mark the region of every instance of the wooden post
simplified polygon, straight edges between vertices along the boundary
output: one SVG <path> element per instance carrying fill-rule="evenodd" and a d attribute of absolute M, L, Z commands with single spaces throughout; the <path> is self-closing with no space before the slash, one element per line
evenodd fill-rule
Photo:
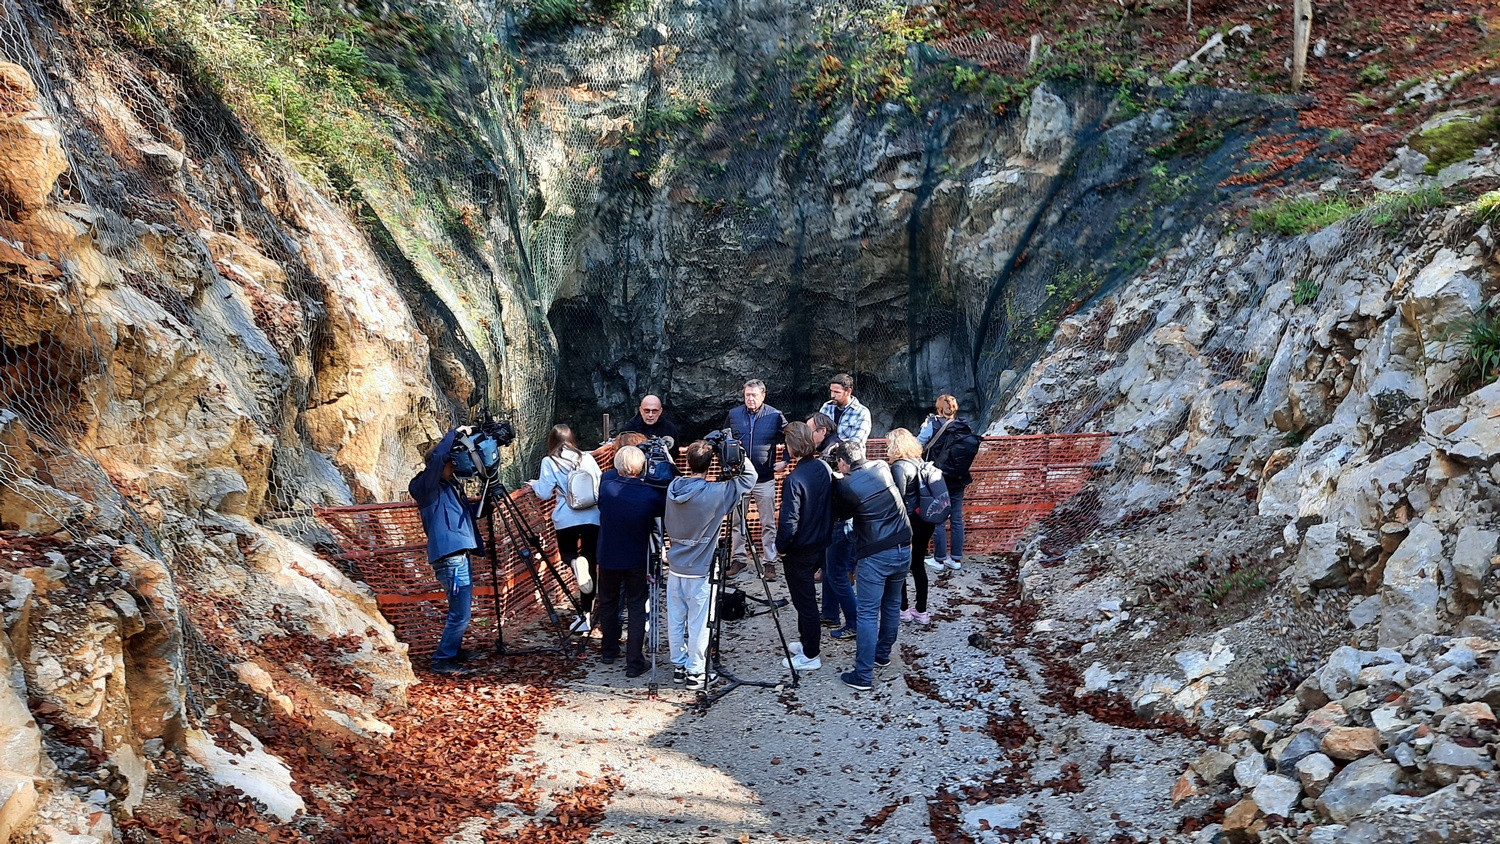
<path fill-rule="evenodd" d="M 1040 50 L 1043 43 L 1043 36 L 1039 33 L 1031 35 L 1030 42 L 1030 47 L 1027 65 L 1028 69 L 1036 64 L 1039 58 Z"/>
<path fill-rule="evenodd" d="M 1312 20 L 1312 0 L 1294 0 L 1294 42 L 1293 46 L 1291 87 L 1293 92 L 1300 90 L 1304 80 Z"/>
<path fill-rule="evenodd" d="M 1192 0 L 1187 0 L 1186 26 L 1191 30 L 1193 19 L 1193 5 Z"/>

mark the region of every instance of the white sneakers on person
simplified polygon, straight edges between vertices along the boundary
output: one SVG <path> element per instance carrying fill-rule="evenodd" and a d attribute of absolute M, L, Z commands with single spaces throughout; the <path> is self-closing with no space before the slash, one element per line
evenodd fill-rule
<path fill-rule="evenodd" d="M 961 559 L 947 558 L 943 561 L 944 567 L 950 571 L 958 571 L 962 569 Z"/>
<path fill-rule="evenodd" d="M 790 660 L 784 658 L 781 662 L 783 667 L 790 667 L 800 671 L 807 671 L 820 669 L 822 665 L 820 657 L 815 657 L 809 658 L 805 656 L 799 651 L 792 656 Z"/>
<path fill-rule="evenodd" d="M 944 566 L 943 562 L 938 560 L 930 556 L 924 559 L 925 567 L 931 570 L 938 571 L 943 570 Z"/>
<path fill-rule="evenodd" d="M 913 607 L 900 612 L 900 621 L 904 623 L 909 623 L 915 620 L 917 613 Z"/>
<path fill-rule="evenodd" d="M 910 620 L 913 623 L 924 625 L 931 624 L 931 619 L 929 614 L 925 612 L 918 612 L 914 611 Z"/>
<path fill-rule="evenodd" d="M 578 616 L 569 629 L 571 634 L 588 635 L 591 631 L 590 617 L 588 612 Z"/>
<path fill-rule="evenodd" d="M 705 691 L 708 683 L 718 679 L 717 673 L 710 673 L 708 674 L 691 674 L 687 675 L 685 686 L 686 690 L 693 691 Z"/>

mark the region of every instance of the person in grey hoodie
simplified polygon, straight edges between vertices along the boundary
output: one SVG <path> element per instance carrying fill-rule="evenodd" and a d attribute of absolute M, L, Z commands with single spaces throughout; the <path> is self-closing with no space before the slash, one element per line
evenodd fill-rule
<path fill-rule="evenodd" d="M 668 539 L 667 617 L 671 658 L 674 665 L 674 683 L 685 683 L 690 690 L 706 689 L 707 622 L 711 596 L 709 576 L 723 518 L 756 483 L 756 470 L 748 456 L 736 475 L 724 477 L 722 482 L 709 482 L 706 476 L 714 458 L 714 446 L 700 439 L 684 449 L 689 475 L 673 480 L 668 489 L 664 526 Z"/>

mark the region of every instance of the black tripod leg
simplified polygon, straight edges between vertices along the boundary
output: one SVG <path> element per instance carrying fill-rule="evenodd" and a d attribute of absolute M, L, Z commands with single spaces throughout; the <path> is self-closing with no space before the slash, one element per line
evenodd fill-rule
<path fill-rule="evenodd" d="M 738 517 L 743 527 L 746 545 L 751 558 L 751 571 L 757 573 L 762 584 L 774 623 L 791 677 L 791 685 L 796 688 L 800 685 L 798 673 L 792 662 L 792 656 L 784 630 L 780 622 L 777 602 L 771 592 L 769 582 L 764 578 L 763 563 L 755 543 L 750 541 L 748 526 L 748 507 L 746 501 L 742 499 L 739 505 Z M 762 521 L 763 532 L 766 515 L 758 512 Z"/>
<path fill-rule="evenodd" d="M 514 530 L 519 525 L 518 533 L 524 538 L 536 557 L 549 573 L 562 592 L 579 615 L 585 614 L 581 598 L 574 597 L 571 589 L 556 568 L 547 557 L 539 533 L 534 529 L 526 515 L 511 497 L 509 489 L 501 482 L 496 482 L 507 511 L 507 517 Z M 537 586 L 546 592 L 541 577 L 536 577 Z"/>
<path fill-rule="evenodd" d="M 498 560 L 498 549 L 494 524 L 493 512 L 487 523 L 489 543 L 488 551 L 491 573 L 496 625 L 495 653 L 503 656 L 506 652 L 503 635 L 504 619 L 502 608 L 501 589 Z"/>
<path fill-rule="evenodd" d="M 536 566 L 533 548 L 523 547 L 518 550 L 520 557 L 538 591 L 549 620 L 558 636 L 561 643 L 562 652 L 566 655 L 572 656 L 572 649 L 568 633 L 557 613 L 554 605 Z M 495 512 L 500 513 L 507 529 L 514 535 L 517 531 L 517 524 L 512 520 L 517 516 L 513 509 L 515 505 L 501 484 L 499 491 L 490 494 L 502 496 L 503 502 L 493 502 L 496 506 Z M 527 537 L 539 547 L 539 541 L 534 537 Z"/>

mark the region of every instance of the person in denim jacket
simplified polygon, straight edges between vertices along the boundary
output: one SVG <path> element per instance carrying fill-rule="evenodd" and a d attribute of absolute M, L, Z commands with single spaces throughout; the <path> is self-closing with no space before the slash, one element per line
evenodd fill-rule
<path fill-rule="evenodd" d="M 440 643 L 432 658 L 430 669 L 436 673 L 455 673 L 461 671 L 462 662 L 480 655 L 479 651 L 467 651 L 460 647 L 470 621 L 473 589 L 470 554 L 484 554 L 484 545 L 476 525 L 488 509 L 482 505 L 478 511 L 469 500 L 455 476 L 451 456 L 457 438 L 473 432 L 467 425 L 448 432 L 425 456 L 425 468 L 411 480 L 408 490 L 420 509 L 421 520 L 427 537 L 427 557 L 447 598 L 448 610 Z"/>

